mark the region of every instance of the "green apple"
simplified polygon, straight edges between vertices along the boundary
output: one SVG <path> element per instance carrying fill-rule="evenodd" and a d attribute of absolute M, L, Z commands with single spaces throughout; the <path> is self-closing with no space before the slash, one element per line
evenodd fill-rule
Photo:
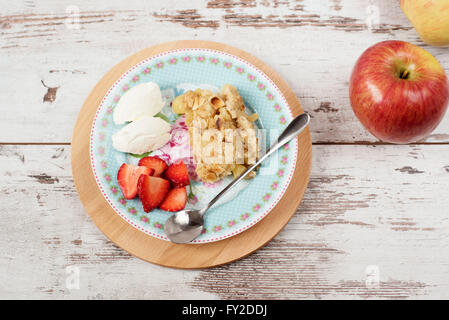
<path fill-rule="evenodd" d="M 430 45 L 437 46 L 449 46 L 449 0 L 400 0 L 400 4 L 403 11 L 418 33 L 424 42 Z"/>

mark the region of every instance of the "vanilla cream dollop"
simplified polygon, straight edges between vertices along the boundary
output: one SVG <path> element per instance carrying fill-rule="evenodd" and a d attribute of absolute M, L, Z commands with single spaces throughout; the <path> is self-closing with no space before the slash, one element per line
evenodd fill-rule
<path fill-rule="evenodd" d="M 134 121 L 146 116 L 149 117 L 156 115 L 163 108 L 164 104 L 160 88 L 156 83 L 152 82 L 140 84 L 132 88 L 123 95 L 114 109 L 113 119 L 116 124 L 124 124 L 125 122 Z"/>
<path fill-rule="evenodd" d="M 128 124 L 112 136 L 113 147 L 118 151 L 136 154 L 141 154 L 155 150 L 160 148 L 166 144 L 170 140 L 171 136 L 170 132 L 171 128 L 170 124 L 158 117 L 153 117 L 145 116 Z"/>

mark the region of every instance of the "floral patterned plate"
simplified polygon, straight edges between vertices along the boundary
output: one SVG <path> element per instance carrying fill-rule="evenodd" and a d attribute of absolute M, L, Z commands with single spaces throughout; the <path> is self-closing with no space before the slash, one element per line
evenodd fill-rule
<path fill-rule="evenodd" d="M 171 213 L 156 209 L 149 213 L 144 212 L 139 199 L 127 200 L 123 198 L 116 179 L 117 172 L 122 163 L 137 163 L 139 159 L 135 156 L 116 151 L 112 146 L 111 136 L 121 128 L 112 121 L 113 110 L 122 95 L 135 85 L 149 81 L 156 82 L 162 90 L 166 103 L 160 116 L 178 127 L 183 125 L 182 118 L 178 118 L 170 109 L 170 101 L 190 88 L 203 87 L 217 89 L 227 82 L 234 85 L 242 96 L 248 109 L 259 114 L 258 126 L 267 130 L 264 143 L 267 147 L 273 138 L 277 137 L 292 119 L 292 114 L 285 98 L 273 82 L 260 70 L 241 58 L 217 50 L 193 48 L 169 51 L 147 59 L 137 64 L 120 77 L 110 89 L 99 105 L 91 130 L 90 149 L 91 164 L 95 178 L 101 192 L 114 211 L 130 224 L 151 236 L 168 241 L 163 230 L 164 223 Z M 218 241 L 240 233 L 254 225 L 270 212 L 279 201 L 288 187 L 295 168 L 298 146 L 296 140 L 286 145 L 262 165 L 254 179 L 248 181 L 226 199 L 209 210 L 206 219 L 204 233 L 191 243 L 204 243 Z M 212 185 L 205 185 L 200 182 L 192 182 L 192 187 L 189 191 L 189 207 L 198 207 L 220 191 L 229 182 L 229 178 Z M 171 146 L 176 146 L 176 130 L 172 130 Z M 154 155 L 162 155 L 156 151 Z"/>

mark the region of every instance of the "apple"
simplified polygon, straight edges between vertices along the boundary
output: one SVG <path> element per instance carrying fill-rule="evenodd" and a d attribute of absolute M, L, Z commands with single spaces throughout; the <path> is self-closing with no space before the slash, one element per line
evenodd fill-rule
<path fill-rule="evenodd" d="M 350 102 L 355 114 L 368 131 L 380 140 L 392 143 L 405 144 L 422 140 L 435 129 L 442 119 L 446 111 L 449 100 L 449 85 L 447 77 L 440 63 L 427 51 L 410 43 L 401 41 L 383 41 L 367 49 L 358 60 L 352 72 L 350 83 Z"/>
<path fill-rule="evenodd" d="M 403 11 L 418 33 L 424 42 L 431 45 L 438 46 L 449 46 L 449 0 L 400 0 L 400 4 Z"/>

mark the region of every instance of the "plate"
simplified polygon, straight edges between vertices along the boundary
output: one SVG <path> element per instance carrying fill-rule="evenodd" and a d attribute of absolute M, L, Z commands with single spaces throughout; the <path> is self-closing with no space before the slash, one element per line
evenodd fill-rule
<path fill-rule="evenodd" d="M 178 41 L 148 48 L 125 60 L 115 67 L 97 84 L 81 110 L 74 132 L 72 148 L 72 163 L 75 181 L 82 202 L 97 224 L 110 237 L 117 231 L 101 219 L 112 220 L 131 235 L 130 226 L 141 236 L 145 234 L 145 243 L 150 238 L 162 243 L 161 250 L 172 246 L 187 247 L 192 245 L 175 245 L 169 242 L 163 232 L 163 223 L 172 214 L 159 210 L 144 214 L 139 200 L 124 200 L 116 181 L 116 172 L 123 162 L 135 162 L 139 160 L 114 150 L 111 145 L 111 135 L 119 129 L 112 121 L 113 110 L 120 97 L 132 87 L 144 82 L 153 81 L 159 84 L 168 103 L 174 97 L 191 87 L 207 85 L 219 88 L 226 82 L 236 86 L 248 107 L 259 114 L 261 126 L 277 136 L 293 117 L 302 112 L 299 103 L 287 85 L 271 69 L 255 58 L 238 49 L 212 42 L 198 41 Z M 256 246 L 262 245 L 282 228 L 294 212 L 304 193 L 310 171 L 311 144 L 308 129 L 300 137 L 280 150 L 269 164 L 264 166 L 255 178 L 232 200 L 211 209 L 208 213 L 206 221 L 206 232 L 193 242 L 200 246 L 226 242 L 243 236 L 265 222 L 273 213 L 279 215 L 273 218 L 275 222 L 260 229 L 273 229 L 254 242 L 230 255 L 240 257 Z M 92 180 L 98 185 L 95 200 L 104 217 L 100 218 L 86 203 L 88 197 L 93 201 L 93 195 L 85 195 L 86 191 L 81 189 L 80 180 Z M 88 172 L 73 159 L 86 148 L 86 141 L 80 142 L 86 133 L 86 122 L 90 121 L 91 126 L 87 131 L 88 148 L 87 160 L 91 163 L 90 177 L 80 177 L 78 170 Z M 114 241 L 127 250 L 136 253 L 137 243 L 126 246 L 115 237 Z M 148 261 L 164 264 L 147 254 L 138 254 Z M 285 203 L 285 198 L 291 198 L 289 204 Z M 79 155 L 85 161 L 86 154 Z M 98 193 L 104 199 L 98 200 Z M 285 208 L 285 213 L 278 213 Z M 105 202 L 109 208 L 104 207 Z"/>
<path fill-rule="evenodd" d="M 173 214 L 159 209 L 145 213 L 139 199 L 125 200 L 117 183 L 117 172 L 123 163 L 137 164 L 139 158 L 116 150 L 112 146 L 112 135 L 121 129 L 124 125 L 115 125 L 112 119 L 113 110 L 122 96 L 135 86 L 147 82 L 156 82 L 160 87 L 166 104 L 160 113 L 173 125 L 181 120 L 171 111 L 170 104 L 175 97 L 197 87 L 207 88 L 216 91 L 224 84 L 229 83 L 236 87 L 248 108 L 259 115 L 258 126 L 263 128 L 266 143 L 270 142 L 270 137 L 277 137 L 293 118 L 292 113 L 283 94 L 267 75 L 250 63 L 236 56 L 216 50 L 203 48 L 187 48 L 168 51 L 143 60 L 125 72 L 108 91 L 98 108 L 91 131 L 91 163 L 95 178 L 101 192 L 116 213 L 133 226 L 151 236 L 168 241 L 163 229 L 166 220 Z M 231 199 L 210 209 L 205 220 L 204 233 L 190 243 L 204 243 L 222 240 L 246 230 L 265 217 L 278 202 L 289 185 L 296 165 L 297 140 L 285 145 L 265 162 L 254 179 L 243 181 L 247 184 Z M 188 206 L 203 207 L 233 179 L 229 178 L 210 184 L 192 181 Z M 180 131 L 175 131 L 172 135 L 172 142 L 176 143 L 175 134 Z"/>

